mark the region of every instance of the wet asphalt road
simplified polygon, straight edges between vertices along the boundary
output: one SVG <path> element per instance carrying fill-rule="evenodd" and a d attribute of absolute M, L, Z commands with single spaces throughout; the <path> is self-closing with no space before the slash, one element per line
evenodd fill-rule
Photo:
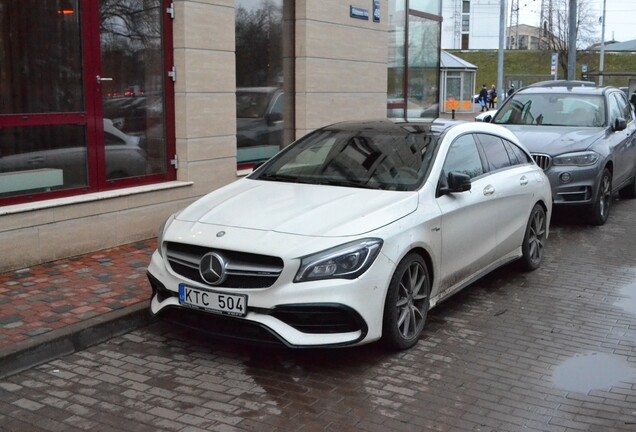
<path fill-rule="evenodd" d="M 451 431 L 636 431 L 636 201 L 615 201 L 608 225 L 593 228 L 577 222 L 577 214 L 560 214 L 554 221 L 543 267 L 533 273 L 519 273 L 514 265 L 497 270 L 431 311 L 423 337 L 414 349 L 399 353 L 386 352 L 376 345 L 340 350 L 293 351 L 216 342 L 161 322 L 0 381 L 0 431 L 275 431 L 403 431 L 426 430 Z"/>

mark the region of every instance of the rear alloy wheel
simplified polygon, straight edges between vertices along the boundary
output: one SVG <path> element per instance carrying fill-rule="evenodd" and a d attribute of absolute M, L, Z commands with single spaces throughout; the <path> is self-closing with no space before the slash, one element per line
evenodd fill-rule
<path fill-rule="evenodd" d="M 522 246 L 522 257 L 521 262 L 524 270 L 531 271 L 536 270 L 540 265 L 543 259 L 547 230 L 547 219 L 545 211 L 541 205 L 535 204 L 530 214 Z"/>
<path fill-rule="evenodd" d="M 416 344 L 423 330 L 429 307 L 430 285 L 429 273 L 426 264 L 421 256 L 415 253 L 410 253 L 399 264 L 390 282 L 384 309 L 382 342 L 390 348 L 402 350 L 409 348 Z"/>
<path fill-rule="evenodd" d="M 592 207 L 591 218 L 591 223 L 598 226 L 602 225 L 607 221 L 611 205 L 612 197 L 611 172 L 606 168 L 605 168 L 602 175 L 599 186 L 596 200 Z"/>

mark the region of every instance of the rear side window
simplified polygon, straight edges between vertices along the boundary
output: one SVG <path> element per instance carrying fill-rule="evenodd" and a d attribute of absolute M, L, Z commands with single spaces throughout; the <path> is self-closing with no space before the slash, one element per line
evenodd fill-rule
<path fill-rule="evenodd" d="M 518 146 L 511 142 L 503 139 L 504 145 L 508 153 L 510 161 L 512 165 L 530 163 L 531 161 L 530 157 L 522 150 Z"/>
<path fill-rule="evenodd" d="M 488 167 L 489 171 L 493 171 L 511 166 L 511 162 L 507 151 L 501 138 L 493 135 L 483 134 L 477 134 L 480 143 L 482 147 L 488 162 Z"/>

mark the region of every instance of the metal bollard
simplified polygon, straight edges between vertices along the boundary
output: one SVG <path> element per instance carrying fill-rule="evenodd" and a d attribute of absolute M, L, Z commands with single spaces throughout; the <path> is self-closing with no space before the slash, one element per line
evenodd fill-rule
<path fill-rule="evenodd" d="M 451 117 L 454 121 L 455 117 L 455 109 L 452 109 L 452 117 Z"/>

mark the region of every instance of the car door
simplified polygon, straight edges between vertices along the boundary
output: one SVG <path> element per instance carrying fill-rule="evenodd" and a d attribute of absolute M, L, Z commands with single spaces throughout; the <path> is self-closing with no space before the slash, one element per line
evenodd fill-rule
<path fill-rule="evenodd" d="M 439 182 L 440 187 L 445 184 L 445 179 L 449 172 L 458 172 L 469 175 L 472 183 L 470 191 L 438 195 L 437 202 L 441 211 L 441 230 L 442 246 L 440 270 L 440 291 L 450 294 L 458 284 L 481 270 L 492 262 L 495 245 L 495 226 L 496 212 L 494 206 L 493 186 L 484 166 L 475 138 L 471 133 L 459 137 L 450 145 Z"/>
<path fill-rule="evenodd" d="M 632 154 L 633 145 L 634 123 L 630 110 L 625 108 L 621 96 L 616 92 L 612 92 L 608 94 L 610 126 L 613 132 L 609 134 L 606 138 L 614 165 L 612 187 L 616 188 L 623 184 L 633 173 L 634 162 Z M 617 118 L 622 118 L 629 123 L 626 129 L 622 130 L 613 130 Z M 630 118 L 624 118 L 627 114 Z"/>
<path fill-rule="evenodd" d="M 624 136 L 624 140 L 618 148 L 617 158 L 620 158 L 621 177 L 617 181 L 617 187 L 627 181 L 635 174 L 636 164 L 636 123 L 630 103 L 622 92 L 614 92 L 613 95 L 617 101 L 619 109 L 622 113 L 621 117 L 625 118 L 626 124 L 626 128 L 623 132 Z"/>
<path fill-rule="evenodd" d="M 513 252 L 521 246 L 525 233 L 525 229 L 533 203 L 531 198 L 535 185 L 539 182 L 536 172 L 536 167 L 527 154 L 513 143 L 494 135 L 484 134 L 476 134 L 478 142 L 486 157 L 490 174 L 490 182 L 494 188 L 494 205 L 496 209 L 496 246 L 494 260 L 499 259 Z"/>

